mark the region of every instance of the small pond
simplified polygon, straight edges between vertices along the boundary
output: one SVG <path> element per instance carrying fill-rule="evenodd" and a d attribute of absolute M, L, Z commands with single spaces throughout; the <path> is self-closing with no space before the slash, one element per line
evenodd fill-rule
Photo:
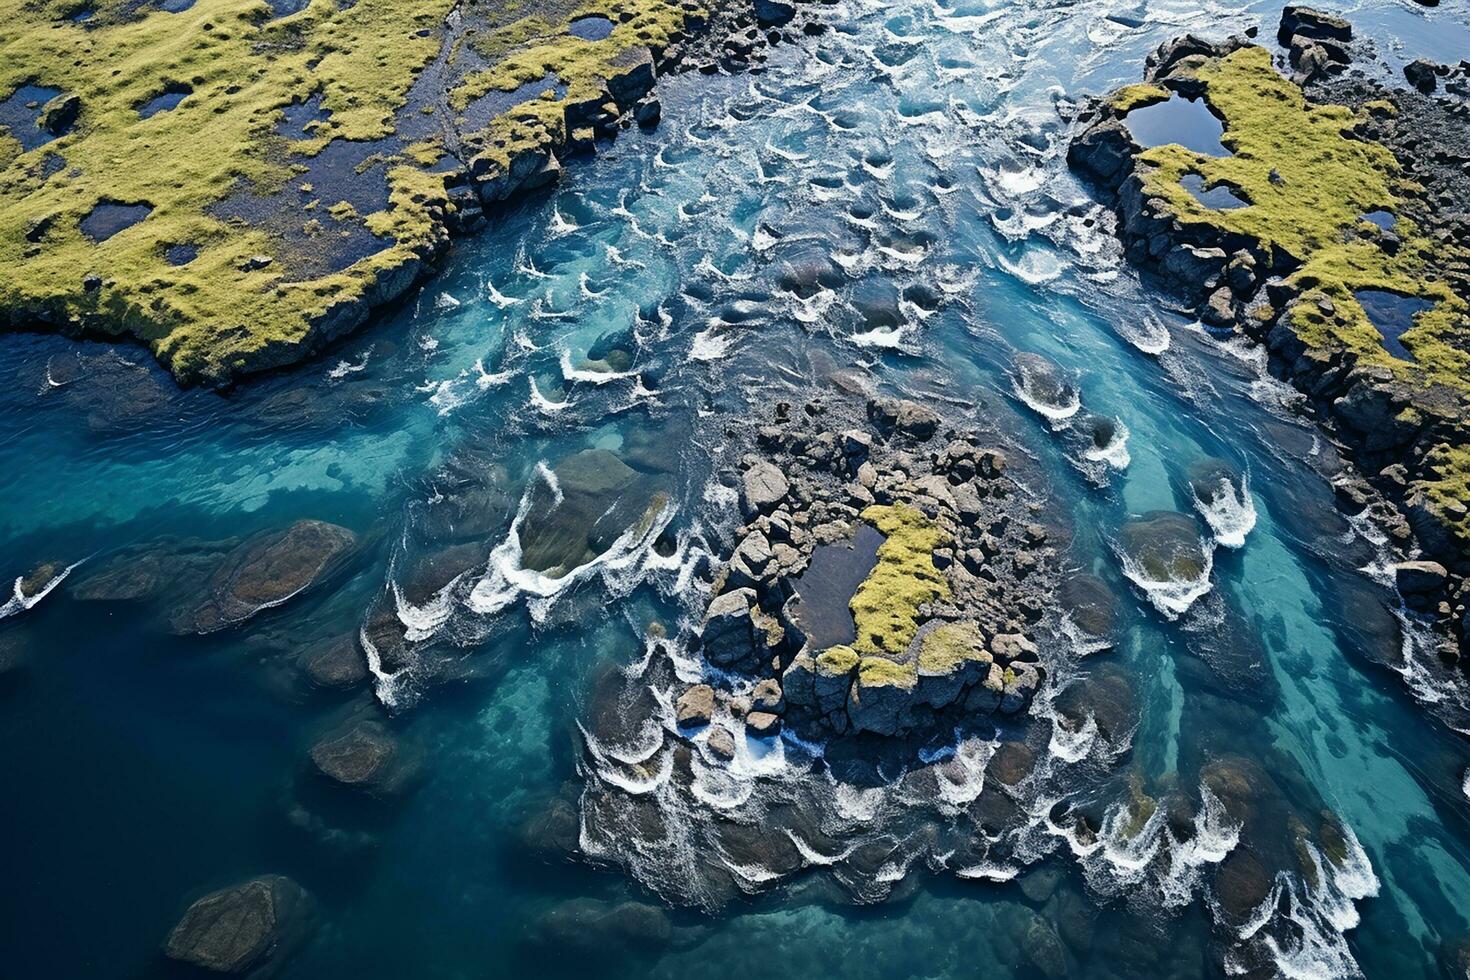
<path fill-rule="evenodd" d="M 589 15 L 573 19 L 568 26 L 571 34 L 581 39 L 591 41 L 599 41 L 609 37 L 614 27 L 613 20 L 601 15 Z"/>
<path fill-rule="evenodd" d="M 28 84 L 21 86 L 8 97 L 0 101 L 0 126 L 5 127 L 26 152 L 39 147 L 61 135 L 41 128 L 38 123 L 45 105 L 52 99 L 61 94 L 61 90 L 46 86 Z"/>
<path fill-rule="evenodd" d="M 1392 212 L 1385 210 L 1375 210 L 1363 215 L 1361 219 L 1374 225 L 1384 232 L 1392 231 L 1396 223 L 1396 217 Z"/>
<path fill-rule="evenodd" d="M 1225 125 L 1213 113 L 1202 99 L 1190 100 L 1178 95 L 1172 95 L 1168 100 L 1132 110 L 1125 115 L 1124 121 L 1134 141 L 1144 148 L 1174 144 L 1207 156 L 1229 156 L 1231 151 L 1221 143 Z"/>
<path fill-rule="evenodd" d="M 152 206 L 146 203 L 128 204 L 106 201 L 97 205 L 80 223 L 81 231 L 95 242 L 101 242 L 140 222 L 152 212 Z"/>
<path fill-rule="evenodd" d="M 175 85 L 170 87 L 160 94 L 150 99 L 141 105 L 138 110 L 140 117 L 146 119 L 165 111 L 169 111 L 177 107 L 188 95 L 192 94 L 192 88 L 182 85 Z"/>
<path fill-rule="evenodd" d="M 1222 184 L 1207 188 L 1203 177 L 1197 174 L 1187 174 L 1181 180 L 1181 185 L 1200 203 L 1206 207 L 1217 210 L 1230 210 L 1249 206 L 1250 202 L 1238 196 L 1230 185 Z"/>
<path fill-rule="evenodd" d="M 1354 292 L 1355 297 L 1382 336 L 1384 347 L 1395 357 L 1412 362 L 1416 357 L 1400 342 L 1402 334 L 1413 327 L 1413 317 L 1432 307 L 1433 301 L 1420 297 L 1408 296 L 1386 290 L 1365 289 Z"/>
<path fill-rule="evenodd" d="M 795 589 L 801 600 L 797 618 L 809 641 L 812 650 L 822 650 L 835 645 L 848 644 L 856 640 L 856 629 L 849 603 L 857 589 L 876 565 L 878 548 L 886 538 L 868 524 L 859 524 L 852 541 L 821 546 L 815 549 L 809 567 L 795 582 Z"/>

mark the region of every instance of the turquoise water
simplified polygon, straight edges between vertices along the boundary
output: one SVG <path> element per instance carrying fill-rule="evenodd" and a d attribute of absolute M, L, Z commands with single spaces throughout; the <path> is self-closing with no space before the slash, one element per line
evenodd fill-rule
<path fill-rule="evenodd" d="M 256 873 L 287 873 L 317 897 L 319 928 L 282 977 L 689 975 L 1036 976 L 1041 962 L 1075 976 L 1218 976 L 1249 963 L 1296 976 L 1438 977 L 1470 929 L 1464 699 L 1382 579 L 1383 549 L 1333 509 L 1334 453 L 1289 411 L 1294 395 L 1264 375 L 1258 353 L 1211 338 L 1133 278 L 1099 210 L 1065 172 L 1066 109 L 1073 98 L 1137 79 L 1145 53 L 1170 36 L 1275 26 L 1273 5 L 894 3 L 825 7 L 826 35 L 781 48 L 759 75 L 667 80 L 661 129 L 631 133 L 457 248 L 443 275 L 324 359 L 228 393 L 180 392 L 136 350 L 19 334 L 0 339 L 0 575 L 20 575 L 43 561 L 82 562 L 40 602 L 0 622 L 29 652 L 26 668 L 0 679 L 0 826 L 6 840 L 4 976 L 156 976 L 161 941 L 192 897 Z M 610 778 L 583 746 L 606 672 L 640 663 L 650 622 L 677 634 L 699 605 L 705 565 L 737 518 L 718 482 L 735 426 L 773 400 L 807 398 L 841 370 L 954 408 L 1023 442 L 1073 529 L 1069 563 L 1101 577 L 1120 598 L 1119 643 L 1082 659 L 1060 649 L 1055 687 L 1092 674 L 1125 676 L 1137 708 L 1118 732 L 1054 748 L 1044 780 L 1068 806 L 1109 812 L 1134 784 L 1210 811 L 1200 773 L 1224 759 L 1245 757 L 1260 818 L 1246 834 L 1216 818 L 1191 851 L 1158 820 L 1093 850 L 1055 830 L 1041 807 L 997 882 L 926 854 L 853 888 L 840 864 L 810 866 L 746 897 L 667 910 L 666 930 L 557 932 L 555 914 L 575 900 L 662 902 L 703 854 L 632 855 L 602 840 L 600 862 L 546 860 L 524 824 Z M 170 604 L 82 603 L 70 589 L 117 551 L 170 539 L 228 540 L 303 518 L 329 520 L 358 532 L 362 547 L 331 585 L 211 637 L 173 637 L 160 623 Z M 663 548 L 628 547 L 554 592 L 506 573 L 509 530 L 538 469 L 589 447 L 616 451 L 673 502 Z M 1200 515 L 1212 535 L 1210 580 L 1185 597 L 1132 583 L 1115 543 L 1126 519 L 1158 508 L 1194 512 L 1190 467 L 1220 457 L 1246 476 L 1247 498 Z M 348 715 L 376 712 L 420 759 L 419 779 L 397 800 L 342 799 L 306 777 L 307 749 Z M 384 665 L 353 693 L 325 694 L 302 679 L 298 652 L 386 614 L 412 621 L 428 638 L 419 661 Z M 1393 64 L 1467 30 L 1462 14 L 1385 3 L 1347 12 Z M 1082 411 L 1117 420 L 1121 436 L 1102 451 L 1077 441 L 1061 412 L 1029 403 L 1014 356 L 1044 354 L 1076 385 Z M 1213 880 L 1222 855 L 1256 855 L 1274 894 L 1243 927 L 1223 924 Z M 425 562 L 466 541 L 483 549 L 470 580 L 438 601 L 410 583 Z M 814 254 L 836 263 L 838 283 L 800 298 L 781 288 L 781 261 Z M 916 817 L 883 796 L 858 796 L 878 834 L 917 839 Z M 1335 821 L 1345 841 L 1313 883 L 1295 860 Z M 578 367 L 614 347 L 632 352 L 632 367 L 608 376 Z M 743 773 L 753 809 L 789 772 Z"/>

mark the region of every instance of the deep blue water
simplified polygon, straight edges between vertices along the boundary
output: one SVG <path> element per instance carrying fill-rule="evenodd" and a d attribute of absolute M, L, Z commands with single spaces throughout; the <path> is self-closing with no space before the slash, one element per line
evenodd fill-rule
<path fill-rule="evenodd" d="M 19 576 L 43 561 L 82 562 L 41 601 L 0 621 L 0 638 L 24 645 L 28 666 L 0 680 L 0 831 L 7 842 L 0 975 L 22 977 L 157 976 L 161 941 L 192 897 L 256 873 L 288 873 L 318 899 L 320 928 L 282 977 L 682 976 L 1034 976 L 1032 930 L 1059 929 L 1071 976 L 1222 976 L 1244 951 L 1265 952 L 1292 976 L 1440 977 L 1470 926 L 1463 697 L 1383 581 L 1383 549 L 1333 508 L 1333 450 L 1291 414 L 1292 392 L 1264 375 L 1259 352 L 1211 338 L 1138 283 L 1064 159 L 1069 100 L 1137 79 L 1147 51 L 1175 34 L 1274 27 L 1277 5 L 932 3 L 900 1 L 825 7 L 829 33 L 780 50 L 762 74 L 667 80 L 661 128 L 630 133 L 457 248 L 443 275 L 325 359 L 228 394 L 178 390 L 138 350 L 21 334 L 0 341 L 0 575 Z M 638 662 L 650 622 L 677 632 L 702 603 L 695 569 L 737 518 L 716 472 L 728 462 L 726 429 L 773 400 L 806 398 L 839 369 L 1001 425 L 1029 449 L 1074 528 L 1069 563 L 1100 576 L 1121 598 L 1120 643 L 1080 661 L 1061 650 L 1052 693 L 1079 674 L 1121 670 L 1137 695 L 1138 723 L 1122 747 L 1081 740 L 1050 759 L 1056 779 L 1106 762 L 1158 795 L 1174 790 L 1204 804 L 1199 772 L 1214 759 L 1241 754 L 1270 775 L 1260 803 L 1283 813 L 1279 837 L 1255 843 L 1273 874 L 1299 823 L 1334 815 L 1349 832 L 1343 858 L 1314 883 L 1283 870 L 1254 930 L 1230 932 L 1215 923 L 1212 855 L 1178 847 L 1159 821 L 1091 851 L 1033 821 L 1020 879 L 1000 883 L 921 864 L 895 869 L 866 907 L 842 900 L 825 865 L 713 913 L 674 908 L 665 940 L 548 939 L 545 916 L 572 899 L 659 901 L 641 882 L 609 867 L 543 861 L 525 845 L 523 821 L 606 775 L 584 759 L 579 730 L 601 671 Z M 673 557 L 637 547 L 587 570 L 560 592 L 515 571 L 504 549 L 476 565 L 477 590 L 394 605 L 392 589 L 445 547 L 444 503 L 475 489 L 453 535 L 501 547 L 538 468 L 590 447 L 617 451 L 672 497 Z M 70 589 L 117 550 L 172 539 L 229 540 L 304 518 L 332 521 L 360 534 L 353 562 L 326 587 L 211 637 L 173 637 L 160 622 L 169 604 L 81 603 Z M 1162 508 L 1193 512 L 1189 468 L 1215 456 L 1247 474 L 1248 499 L 1200 516 L 1213 536 L 1210 578 L 1186 596 L 1134 585 L 1113 546 L 1127 517 Z M 344 695 L 313 691 L 300 675 L 300 650 L 358 629 L 387 608 L 453 651 L 438 684 L 388 672 Z M 308 747 L 352 712 L 376 712 L 423 760 L 417 785 L 393 802 L 330 798 L 305 775 Z M 1011 367 L 1018 352 L 1042 353 L 1075 380 L 1083 410 L 1117 420 L 1127 440 L 1090 452 L 1022 398 Z M 1386 2 L 1346 11 L 1396 66 L 1469 31 L 1462 12 Z M 845 281 L 803 300 L 778 289 L 775 258 L 803 243 L 837 259 Z M 1046 904 L 1027 899 L 1017 882 L 1045 867 L 1066 872 Z M 578 366 L 616 346 L 633 354 L 629 370 L 600 375 Z M 648 861 L 649 876 L 677 873 L 678 843 Z M 754 806 L 779 773 L 743 772 Z M 874 295 L 940 296 L 875 310 Z"/>

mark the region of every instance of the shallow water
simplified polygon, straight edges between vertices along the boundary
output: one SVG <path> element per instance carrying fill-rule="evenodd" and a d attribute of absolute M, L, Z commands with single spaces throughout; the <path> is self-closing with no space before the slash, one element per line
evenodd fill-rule
<path fill-rule="evenodd" d="M 44 561 L 82 562 L 42 600 L 0 621 L 30 654 L 26 669 L 0 679 L 0 828 L 11 845 L 0 913 L 7 925 L 4 974 L 18 976 L 154 975 L 159 944 L 191 897 L 255 873 L 288 873 L 318 897 L 321 927 L 282 977 L 712 975 L 1035 975 L 1036 937 L 1054 929 L 1071 976 L 1220 976 L 1239 955 L 1266 955 L 1292 976 L 1435 977 L 1470 924 L 1464 704 L 1383 582 L 1380 546 L 1333 509 L 1331 449 L 1288 411 L 1295 395 L 1263 374 L 1258 352 L 1215 341 L 1136 282 L 1098 210 L 1064 169 L 1067 100 L 1137 79 L 1147 51 L 1185 30 L 1215 35 L 1257 24 L 1274 35 L 1274 5 L 897 3 L 824 7 L 829 33 L 781 50 L 759 75 L 668 80 L 660 129 L 634 132 L 457 248 L 443 276 L 326 358 L 228 395 L 178 390 L 137 351 L 24 334 L 0 337 L 0 574 L 18 576 Z M 1109 804 L 1121 787 L 1088 774 L 1118 766 L 1154 795 L 1177 791 L 1198 803 L 1200 835 L 1180 846 L 1158 820 L 1092 851 L 1034 821 L 1024 850 L 1034 867 L 911 866 L 883 885 L 889 902 L 855 908 L 818 853 L 805 873 L 709 915 L 675 910 L 672 937 L 546 945 L 545 913 L 574 897 L 651 900 L 640 884 L 613 870 L 538 860 L 519 832 L 525 817 L 591 778 L 579 734 L 600 671 L 640 662 L 648 623 L 677 629 L 701 604 L 701 561 L 735 522 L 732 491 L 711 477 L 729 462 L 726 429 L 776 399 L 803 400 L 841 368 L 1003 426 L 1026 445 L 1074 528 L 1069 560 L 1119 595 L 1118 643 L 1081 661 L 1065 650 L 1055 681 L 1116 668 L 1129 677 L 1140 709 L 1132 734 L 1052 739 L 1051 779 Z M 159 622 L 168 605 L 81 603 L 71 587 L 118 549 L 173 536 L 218 542 L 309 516 L 353 528 L 362 538 L 353 562 L 327 587 L 211 637 L 173 637 Z M 523 574 L 515 562 L 517 501 L 546 491 L 545 467 L 587 448 L 615 450 L 668 499 L 670 555 L 631 539 L 561 583 Z M 1353 841 L 1314 885 L 1284 871 L 1254 930 L 1228 934 L 1216 922 L 1211 874 L 1238 842 L 1199 786 L 1204 767 L 1234 753 L 1259 762 L 1275 786 L 1259 803 L 1282 815 L 1283 838 L 1258 847 L 1271 868 L 1292 846 L 1287 823 L 1335 813 Z M 327 799 L 304 774 L 309 745 L 373 698 L 393 705 L 392 728 L 424 757 L 419 783 L 397 802 Z M 342 696 L 310 690 L 296 662 L 299 648 L 356 631 L 384 608 L 453 656 L 395 671 L 378 663 L 374 687 Z M 1197 513 L 1210 572 L 1192 599 L 1138 588 L 1119 549 L 1126 520 L 1158 509 Z M 1465 28 L 1455 14 L 1385 3 L 1348 11 L 1363 33 L 1417 40 Z M 415 593 L 412 570 L 465 539 L 488 551 L 461 591 Z M 1038 402 L 1012 365 L 1020 351 L 1047 357 L 1076 389 L 1077 407 Z M 833 258 L 841 276 L 792 293 L 780 262 L 810 252 Z M 1200 499 L 1190 468 L 1213 456 L 1243 475 L 1240 492 Z M 839 793 L 845 813 L 883 812 L 894 802 L 866 791 Z M 1116 420 L 1110 442 L 1075 437 L 1084 416 Z M 1050 891 L 1020 886 L 1041 867 L 1065 872 Z M 781 779 L 769 758 L 751 762 L 751 783 Z M 943 748 L 968 765 L 970 746 Z"/>

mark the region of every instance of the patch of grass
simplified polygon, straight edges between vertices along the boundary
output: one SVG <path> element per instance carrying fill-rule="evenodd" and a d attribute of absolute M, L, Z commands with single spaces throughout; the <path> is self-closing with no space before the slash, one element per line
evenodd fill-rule
<path fill-rule="evenodd" d="M 69 133 L 27 153 L 9 133 L 0 132 L 0 324 L 77 328 L 140 339 L 182 380 L 223 381 L 246 371 L 297 360 L 332 319 L 352 315 L 444 242 L 443 218 L 451 208 L 441 176 L 424 172 L 445 152 L 436 138 L 388 154 L 389 207 L 359 216 L 325 196 L 305 202 L 393 241 L 340 272 L 295 282 L 288 243 L 261 228 L 217 216 L 213 207 L 241 187 L 298 194 L 300 176 L 275 129 L 285 107 L 317 95 L 328 115 L 288 149 L 312 157 L 334 139 L 372 141 L 391 135 L 417 75 L 445 44 L 443 25 L 456 0 L 314 0 L 300 13 L 276 19 L 265 0 L 201 0 L 177 15 L 127 0 L 102 0 L 86 23 L 70 22 L 77 0 L 16 4 L 0 27 L 0 99 L 26 84 L 46 85 L 80 99 L 81 114 Z M 472 77 L 449 99 L 461 108 L 479 93 L 543 65 L 563 75 L 569 98 L 590 98 L 618 66 L 645 56 L 638 47 L 665 43 L 702 7 L 657 0 L 572 5 L 566 14 L 632 12 L 604 42 L 586 42 L 565 33 L 566 23 L 517 15 L 509 3 L 489 16 L 515 19 L 498 38 L 497 65 Z M 561 138 L 563 104 L 551 97 L 511 111 L 489 124 L 490 163 L 507 167 L 515 150 L 546 147 Z M 98 244 L 80 233 L 79 222 L 102 200 L 150 203 L 147 219 Z M 173 84 L 192 90 L 176 108 L 142 119 L 137 108 Z M 163 255 L 166 242 L 198 246 L 198 258 L 184 266 L 171 266 Z M 44 177 L 40 161 L 53 152 L 67 161 L 61 172 Z M 303 216 L 299 236 L 309 241 L 313 225 Z M 277 259 L 263 268 L 249 259 L 259 254 Z"/>
<path fill-rule="evenodd" d="M 1130 111 L 1150 105 L 1167 101 L 1172 96 L 1169 91 L 1161 86 L 1148 83 L 1140 83 L 1122 87 L 1114 92 L 1108 99 L 1108 103 L 1120 113 L 1125 114 Z"/>

